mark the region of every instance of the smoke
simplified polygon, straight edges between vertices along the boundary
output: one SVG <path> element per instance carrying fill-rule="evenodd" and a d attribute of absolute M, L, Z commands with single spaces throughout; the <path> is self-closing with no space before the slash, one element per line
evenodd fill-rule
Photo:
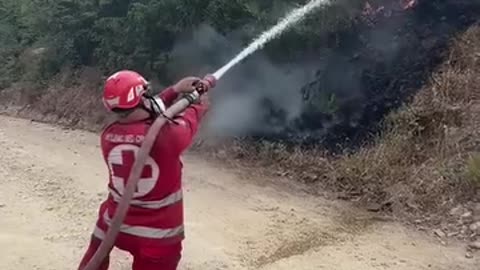
<path fill-rule="evenodd" d="M 399 1 L 385 0 L 372 3 L 374 14 L 368 14 L 354 20 L 355 24 L 337 31 L 325 29 L 319 23 L 318 36 L 320 43 L 310 51 L 302 51 L 288 62 L 270 60 L 264 51 L 259 51 L 234 68 L 221 79 L 211 96 L 212 106 L 205 127 L 206 135 L 227 136 L 260 135 L 273 138 L 299 142 L 322 142 L 327 146 L 341 144 L 349 140 L 354 144 L 377 129 L 378 124 L 388 112 L 399 107 L 408 97 L 422 87 L 432 72 L 441 61 L 450 39 L 478 20 L 478 4 L 459 4 L 455 1 L 419 1 L 416 7 L 405 10 L 396 7 Z M 236 31 L 226 34 L 217 33 L 212 27 L 202 25 L 178 39 L 172 53 L 169 69 L 171 77 L 177 78 L 194 74 L 201 75 L 214 72 L 235 56 L 250 40 L 242 40 L 242 31 Z"/>
<path fill-rule="evenodd" d="M 243 62 L 235 67 L 221 79 L 212 94 L 212 107 L 204 130 L 209 134 L 224 136 L 262 135 L 269 137 L 285 137 L 303 140 L 308 137 L 322 138 L 333 128 L 339 125 L 356 128 L 360 125 L 361 119 L 369 101 L 368 86 L 363 84 L 364 72 L 369 69 L 374 59 L 368 59 L 374 55 L 369 54 L 362 58 L 363 50 L 373 50 L 381 61 L 390 66 L 401 50 L 400 41 L 394 41 L 395 31 L 405 22 L 398 16 L 388 20 L 386 24 L 375 26 L 373 31 L 366 31 L 362 33 L 340 33 L 343 37 L 342 44 L 331 45 L 331 39 L 336 39 L 336 33 L 327 38 L 324 45 L 311 52 L 307 52 L 293 62 L 287 63 L 272 62 L 263 51 L 258 51 Z M 242 40 L 242 30 L 234 31 L 225 35 L 219 33 L 206 24 L 199 27 L 179 38 L 172 51 L 169 69 L 171 76 L 177 78 L 188 75 L 213 73 L 234 57 L 251 40 Z M 320 27 L 318 31 L 328 37 L 330 33 Z"/>
<path fill-rule="evenodd" d="M 211 94 L 212 106 L 206 125 L 206 132 L 220 136 L 238 136 L 262 133 L 268 134 L 283 128 L 286 123 L 299 117 L 302 110 L 303 103 L 301 89 L 305 82 L 313 79 L 315 73 L 313 65 L 307 63 L 275 65 L 269 61 L 262 51 L 258 51 L 242 63 L 236 66 L 219 81 L 217 87 Z M 244 44 L 235 32 L 225 36 L 218 33 L 211 27 L 207 25 L 201 25 L 194 31 L 179 39 L 172 52 L 172 64 L 171 71 L 177 76 L 184 76 L 188 74 L 200 74 L 213 73 L 227 62 L 241 50 Z M 270 123 L 266 121 L 267 115 L 272 108 L 282 113 L 282 123 Z"/>

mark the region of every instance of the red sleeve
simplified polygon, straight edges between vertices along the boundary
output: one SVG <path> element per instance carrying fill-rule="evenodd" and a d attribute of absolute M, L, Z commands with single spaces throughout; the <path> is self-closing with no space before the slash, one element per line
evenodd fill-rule
<path fill-rule="evenodd" d="M 170 87 L 168 88 L 167 88 L 159 94 L 159 96 L 162 100 L 165 105 L 166 108 L 170 107 L 172 105 L 179 95 L 178 94 L 173 88 L 174 87 Z"/>
<path fill-rule="evenodd" d="M 171 139 L 171 146 L 178 155 L 180 155 L 184 151 L 190 146 L 192 142 L 194 137 L 198 131 L 201 121 L 208 110 L 208 104 L 194 104 L 187 108 L 181 116 L 175 118 L 178 125 L 171 123 L 169 124 L 171 129 L 172 138 Z"/>

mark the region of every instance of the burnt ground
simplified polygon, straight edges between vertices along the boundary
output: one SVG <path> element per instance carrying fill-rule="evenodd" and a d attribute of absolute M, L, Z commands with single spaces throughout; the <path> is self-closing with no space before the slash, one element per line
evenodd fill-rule
<path fill-rule="evenodd" d="M 360 145 L 368 138 L 378 132 L 381 121 L 387 113 L 399 107 L 423 86 L 437 66 L 447 59 L 450 42 L 456 37 L 478 21 L 480 17 L 480 1 L 452 1 L 420 1 L 415 8 L 404 11 L 388 11 L 372 16 L 360 18 L 354 27 L 331 35 L 330 42 L 316 52 L 312 57 L 322 57 L 322 66 L 318 69 L 315 79 L 303 87 L 304 108 L 301 116 L 293 121 L 285 122 L 282 111 L 271 106 L 265 117 L 267 123 L 282 124 L 285 128 L 280 130 L 254 134 L 255 139 L 259 137 L 287 142 L 308 144 L 321 142 L 332 150 L 343 149 Z"/>

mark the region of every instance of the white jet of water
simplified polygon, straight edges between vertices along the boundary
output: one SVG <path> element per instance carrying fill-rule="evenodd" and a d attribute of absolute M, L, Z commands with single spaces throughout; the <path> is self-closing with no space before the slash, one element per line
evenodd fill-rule
<path fill-rule="evenodd" d="M 316 8 L 330 4 L 330 0 L 312 0 L 304 6 L 296 9 L 292 11 L 279 21 L 276 25 L 266 32 L 263 33 L 258 37 L 246 48 L 242 51 L 234 58 L 228 63 L 220 69 L 213 74 L 213 75 L 217 80 L 221 78 L 225 73 L 248 56 L 260 49 L 268 42 L 273 39 L 277 37 L 281 34 L 287 29 L 300 21 L 309 13 L 316 9 Z"/>

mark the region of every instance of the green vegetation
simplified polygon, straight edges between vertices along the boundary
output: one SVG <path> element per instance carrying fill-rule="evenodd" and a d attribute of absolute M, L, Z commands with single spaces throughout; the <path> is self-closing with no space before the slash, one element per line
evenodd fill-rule
<path fill-rule="evenodd" d="M 240 31 L 242 40 L 246 42 L 272 24 L 289 9 L 306 1 L 273 0 L 265 1 L 243 0 L 2 0 L 0 4 L 0 90 L 21 78 L 39 83 L 44 82 L 65 67 L 95 66 L 105 73 L 121 68 L 131 68 L 161 80 L 165 78 L 171 50 L 178 36 L 193 29 L 201 24 L 208 24 L 220 33 L 225 34 L 234 31 Z M 318 29 L 333 29 L 348 25 L 349 19 L 359 8 L 349 2 L 349 9 L 342 2 L 332 8 L 336 15 L 328 17 L 321 14 L 310 18 L 310 23 L 298 27 L 279 42 L 272 44 L 267 51 L 272 55 L 285 57 L 299 48 L 307 50 L 320 41 L 319 36 L 325 32 Z"/>
<path fill-rule="evenodd" d="M 480 187 L 480 155 L 477 153 L 470 157 L 467 168 L 469 178 L 472 183 L 477 186 Z"/>

